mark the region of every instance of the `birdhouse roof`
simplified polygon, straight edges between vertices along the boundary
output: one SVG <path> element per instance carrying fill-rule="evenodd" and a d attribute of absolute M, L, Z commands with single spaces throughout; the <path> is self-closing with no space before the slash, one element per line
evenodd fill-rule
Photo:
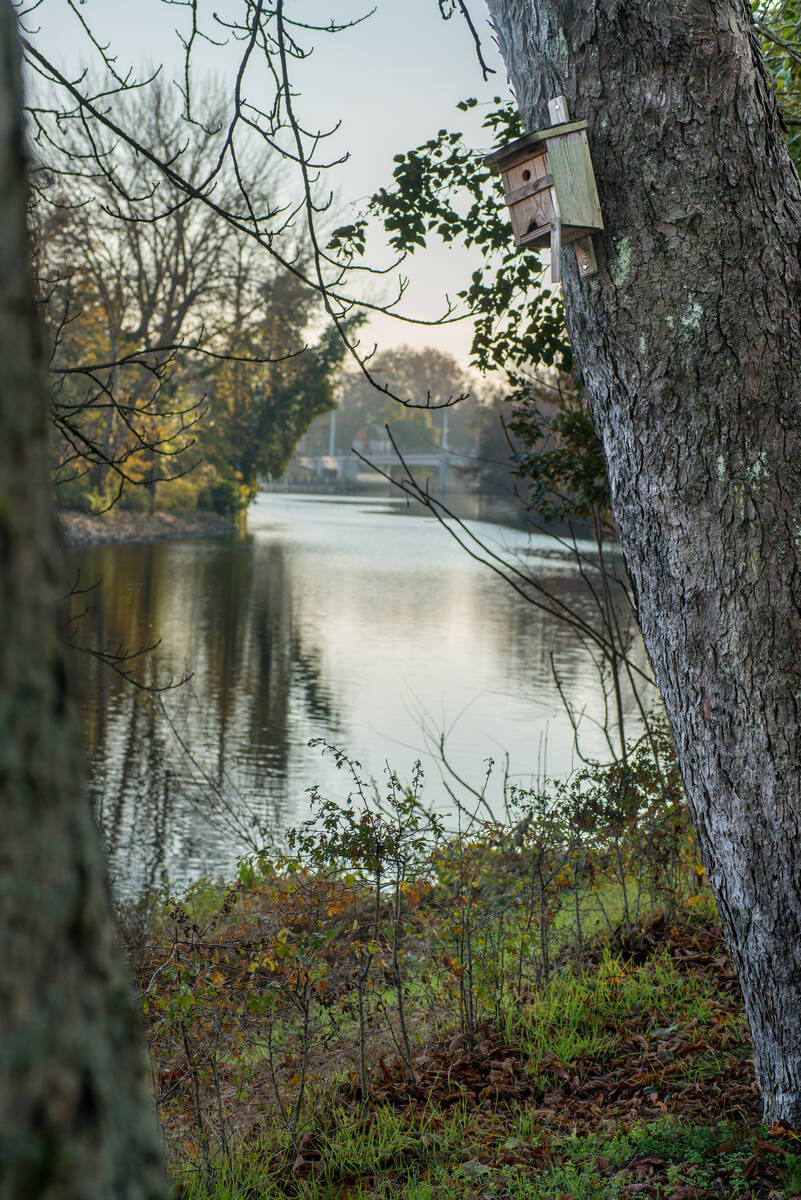
<path fill-rule="evenodd" d="M 587 120 L 579 120 L 558 125 L 528 134 L 484 158 L 484 163 L 497 172 L 502 169 L 513 160 L 522 156 L 551 139 L 582 130 L 587 128 Z"/>

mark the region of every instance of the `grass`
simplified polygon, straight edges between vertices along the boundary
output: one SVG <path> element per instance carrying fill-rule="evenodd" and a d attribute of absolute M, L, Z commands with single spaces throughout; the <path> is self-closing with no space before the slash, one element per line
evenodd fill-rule
<path fill-rule="evenodd" d="M 615 1032 L 620 1022 L 645 1015 L 654 1026 L 708 1020 L 711 1014 L 708 1003 L 712 996 L 713 983 L 704 975 L 682 973 L 667 956 L 655 957 L 637 970 L 607 952 L 596 968 L 580 974 L 566 973 L 558 976 L 523 1010 L 508 1013 L 503 1029 L 509 1039 L 520 1039 L 529 1055 L 536 1062 L 547 1054 L 564 1063 L 585 1055 L 603 1060 L 620 1040 Z"/>
<path fill-rule="evenodd" d="M 511 1124 L 512 1131 L 490 1130 L 486 1124 L 461 1113 L 445 1124 L 383 1114 L 357 1125 L 338 1112 L 321 1147 L 314 1171 L 288 1183 L 285 1171 L 272 1165 L 263 1145 L 251 1146 L 237 1158 L 235 1170 L 223 1169 L 210 1186 L 198 1175 L 185 1175 L 175 1193 L 183 1200 L 281 1200 L 290 1195 L 317 1200 L 459 1200 L 478 1196 L 511 1200 L 611 1200 L 634 1195 L 691 1200 L 703 1197 L 791 1197 L 801 1181 L 801 1157 L 789 1142 L 760 1129 L 748 1133 L 734 1124 L 686 1125 L 668 1117 L 603 1136 L 596 1134 L 552 1137 L 544 1129 L 526 1132 Z"/>
<path fill-rule="evenodd" d="M 675 896 L 674 915 L 629 928 L 617 872 L 621 859 L 601 837 L 580 847 L 569 871 L 553 825 L 530 825 L 530 844 L 494 830 L 429 854 L 414 810 L 400 798 L 397 828 L 328 807 L 321 830 L 304 844 L 309 859 L 245 867 L 236 887 L 199 883 L 183 901 L 128 916 L 129 952 L 143 995 L 162 1121 L 169 1147 L 175 1200 L 610 1200 L 641 1196 L 664 1200 L 742 1197 L 775 1200 L 801 1195 L 801 1142 L 785 1131 L 762 1129 L 742 1003 L 708 894 Z M 656 805 L 652 825 L 673 839 L 654 843 L 654 864 L 671 863 L 670 879 L 698 880 L 693 845 L 672 808 Z M 364 877 L 334 869 L 358 833 L 354 862 L 414 843 L 396 890 L 386 886 L 393 859 L 385 858 L 379 904 Z M 364 1014 L 365 1095 L 359 1073 L 359 1000 Z M 624 861 L 643 866 L 641 837 L 635 829 Z M 401 989 L 410 1054 L 405 1049 L 397 987 Z M 639 908 L 651 915 L 664 880 Z M 576 931 L 574 886 L 579 889 L 581 937 Z"/>
<path fill-rule="evenodd" d="M 710 938 L 709 920 L 697 917 L 665 934 L 665 941 L 638 963 L 604 949 L 595 961 L 561 971 L 538 995 L 505 1016 L 500 1034 L 519 1052 L 520 1066 L 536 1082 L 535 1096 L 521 1104 L 444 1107 L 410 1098 L 406 1106 L 379 1102 L 367 1109 L 344 1099 L 336 1086 L 320 1088 L 310 1102 L 308 1118 L 291 1152 L 277 1125 L 261 1122 L 239 1141 L 229 1163 L 217 1162 L 211 1179 L 195 1165 L 175 1168 L 175 1200 L 411 1200 L 619 1200 L 640 1195 L 665 1200 L 749 1197 L 774 1200 L 801 1195 L 801 1141 L 787 1131 L 763 1129 L 755 1118 L 756 1098 L 750 1112 L 728 1114 L 727 1073 L 750 1070 L 745 1024 L 729 970 L 720 975 L 720 954 L 696 950 Z M 620 1082 L 639 1078 L 640 1099 L 630 1110 L 614 1106 Z M 548 1115 L 551 1088 L 560 1089 L 564 1110 Z M 597 1111 L 579 1107 L 598 1085 Z M 664 1098 L 661 1110 L 648 1103 L 652 1095 Z M 688 943 L 696 949 L 687 961 L 683 955 Z M 416 1027 L 417 1045 L 425 1030 Z"/>

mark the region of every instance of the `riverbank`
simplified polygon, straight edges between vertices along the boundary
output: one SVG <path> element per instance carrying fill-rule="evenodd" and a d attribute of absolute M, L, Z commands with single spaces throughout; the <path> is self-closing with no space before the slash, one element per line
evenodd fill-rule
<path fill-rule="evenodd" d="M 637 775 L 644 788 L 626 815 L 614 807 L 620 765 L 596 768 L 572 798 L 529 795 L 516 825 L 473 821 L 451 835 L 421 803 L 420 778 L 409 792 L 394 783 L 380 814 L 352 794 L 345 806 L 321 799 L 313 819 L 287 837 L 287 851 L 243 861 L 233 884 L 197 883 L 183 895 L 122 910 L 120 923 L 145 1021 L 157 1104 L 170 1159 L 174 1200 L 613 1200 L 646 1196 L 656 1200 L 801 1200 L 800 1136 L 778 1126 L 761 1129 L 752 1050 L 736 978 L 696 856 L 672 762 L 673 781 L 647 772 L 640 752 Z M 366 795 L 356 765 L 340 756 L 362 798 Z"/>
<path fill-rule="evenodd" d="M 556 957 L 548 978 L 526 980 L 504 1003 L 500 978 L 509 944 L 480 936 L 498 897 L 482 894 L 500 878 L 495 859 L 488 879 L 470 869 L 469 886 L 479 894 L 473 959 L 455 958 L 445 873 L 408 922 L 395 974 L 392 949 L 372 928 L 374 912 L 392 922 L 394 902 L 347 895 L 347 882 L 304 873 L 242 879 L 230 889 L 202 887 L 163 908 L 153 927 L 131 913 L 123 924 L 151 1045 L 156 1096 L 170 1158 L 174 1200 L 574 1200 L 609 1200 L 645 1196 L 660 1200 L 703 1200 L 739 1196 L 762 1200 L 798 1200 L 801 1168 L 797 1136 L 782 1128 L 761 1128 L 751 1046 L 736 981 L 709 898 L 625 931 L 620 927 Z M 463 998 L 472 989 L 479 1008 L 469 1016 Z M 400 989 L 405 993 L 404 1020 L 399 1024 Z M 430 956 L 447 947 L 435 971 Z"/>
<path fill-rule="evenodd" d="M 226 536 L 235 532 L 236 524 L 229 519 L 211 512 L 156 512 L 151 514 L 113 509 L 106 514 L 97 515 L 74 511 L 65 511 L 58 514 L 66 544 L 71 547 L 113 542 L 133 542 Z"/>

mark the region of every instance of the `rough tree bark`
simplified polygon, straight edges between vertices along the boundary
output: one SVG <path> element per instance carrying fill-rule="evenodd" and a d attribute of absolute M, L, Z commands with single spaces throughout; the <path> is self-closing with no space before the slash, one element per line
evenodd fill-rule
<path fill-rule="evenodd" d="M 117 944 L 101 849 L 90 811 L 76 726 L 66 698 L 62 652 L 56 630 L 57 600 L 63 592 L 48 472 L 48 403 L 25 231 L 26 190 L 17 29 L 9 0 L 0 0 L 0 629 L 0 1013 L 0 1199 L 11 1200 L 142 1200 L 165 1196 L 160 1145 L 145 1068 L 144 1052 L 129 977 Z"/>
<path fill-rule="evenodd" d="M 766 1118 L 801 1126 L 801 457 L 799 442 L 801 386 L 801 188 L 785 148 L 775 105 L 761 62 L 745 0 L 488 0 L 527 129 L 549 125 L 547 100 L 565 93 L 572 117 L 586 118 L 607 231 L 595 239 L 600 274 L 582 282 L 570 247 L 563 252 L 564 294 L 569 333 L 588 389 L 591 414 L 605 450 L 620 538 L 636 595 L 643 636 L 673 728 L 691 811 L 744 996 Z"/>

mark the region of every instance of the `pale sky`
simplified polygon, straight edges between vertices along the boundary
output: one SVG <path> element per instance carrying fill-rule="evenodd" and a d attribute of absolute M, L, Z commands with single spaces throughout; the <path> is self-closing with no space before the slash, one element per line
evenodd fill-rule
<path fill-rule="evenodd" d="M 479 116 L 495 95 L 509 96 L 505 70 L 492 41 L 484 0 L 471 0 L 471 14 L 481 35 L 485 56 L 498 72 L 484 84 L 467 26 L 457 14 L 447 23 L 440 18 L 437 0 L 378 0 L 375 14 L 358 27 L 335 35 L 314 35 L 315 55 L 296 69 L 298 117 L 310 128 L 327 127 L 341 119 L 342 128 L 329 145 L 329 158 L 350 151 L 350 160 L 331 173 L 330 186 L 336 191 L 345 221 L 349 210 L 374 191 L 390 184 L 394 155 L 424 142 L 441 128 L 463 129 L 478 151 L 487 148 Z M 78 9 L 100 41 L 108 41 L 118 54 L 118 70 L 161 62 L 171 75 L 182 59 L 174 27 L 189 11 L 157 0 L 85 0 Z M 433 318 L 443 311 L 443 297 L 465 285 L 475 264 L 470 256 L 450 248 L 437 247 L 411 259 L 403 269 L 412 280 L 403 308 L 411 315 Z M 40 28 L 33 41 L 60 66 L 74 71 L 92 61 L 93 51 L 66 0 L 46 0 L 28 19 L 29 28 Z M 471 330 L 466 322 L 430 330 L 377 316 L 362 334 L 362 343 L 434 345 L 466 362 Z M 340 22 L 363 14 L 370 6 L 349 0 L 288 0 L 286 14 L 320 25 L 334 17 Z M 206 47 L 199 58 L 206 70 L 220 77 L 230 76 L 234 60 L 231 50 Z M 241 11 L 239 0 L 221 0 L 206 7 L 224 17 Z M 475 95 L 483 106 L 466 114 L 455 109 L 457 101 Z"/>

